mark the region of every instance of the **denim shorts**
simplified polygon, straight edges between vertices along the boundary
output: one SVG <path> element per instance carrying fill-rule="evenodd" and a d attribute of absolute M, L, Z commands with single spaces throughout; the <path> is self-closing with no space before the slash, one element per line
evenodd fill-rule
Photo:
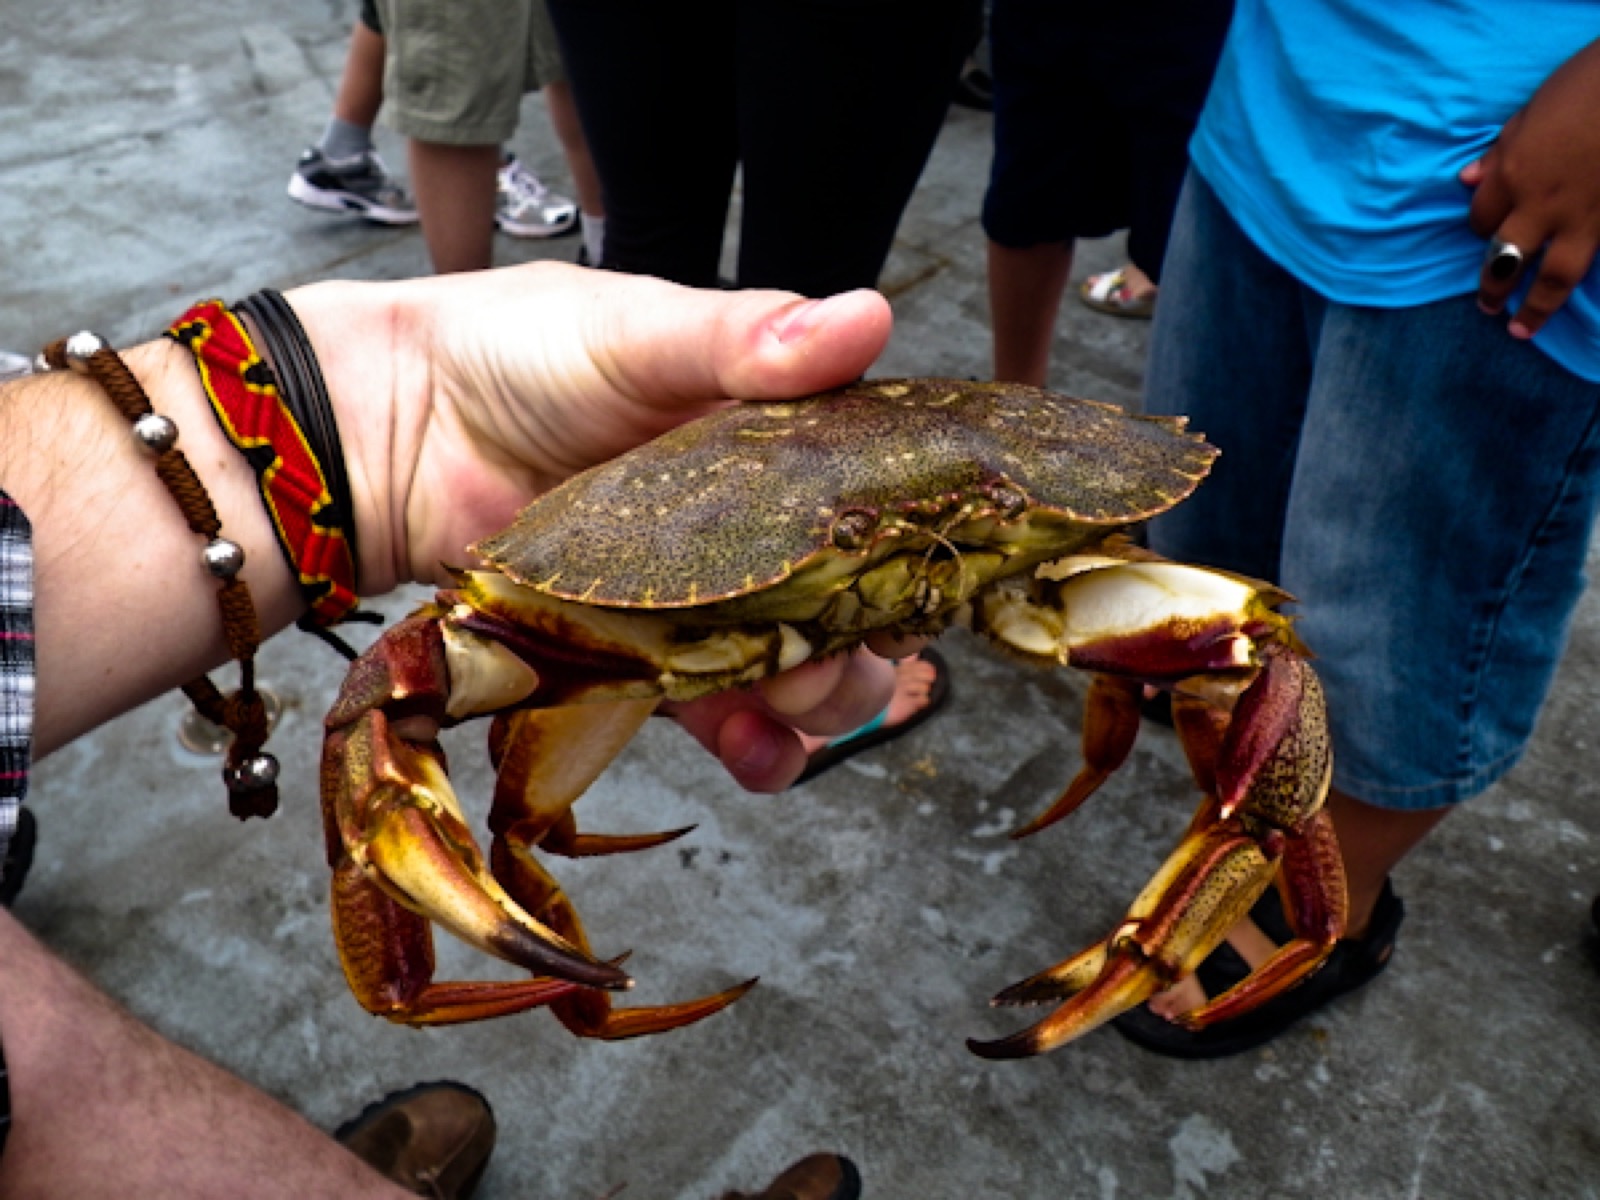
<path fill-rule="evenodd" d="M 402 4 L 395 0 L 377 0 L 378 17 L 386 39 L 384 87 L 386 119 L 399 134 L 422 141 L 452 145 L 491 145 L 507 141 L 517 129 L 522 95 L 564 78 L 559 49 L 544 0 L 434 0 Z"/>
<path fill-rule="evenodd" d="M 1188 501 L 1152 525 L 1151 544 L 1164 555 L 1278 581 L 1298 599 L 1299 627 L 1329 694 L 1338 790 L 1380 807 L 1420 810 L 1453 805 L 1485 790 L 1521 757 L 1566 643 L 1570 620 L 1585 585 L 1584 563 L 1600 485 L 1600 385 L 1576 378 L 1531 344 L 1508 336 L 1505 318 L 1481 314 L 1472 294 L 1406 308 L 1359 307 L 1329 301 L 1266 258 L 1235 223 L 1199 175 L 1191 171 L 1174 223 L 1147 379 L 1147 406 L 1151 412 L 1182 413 L 1223 452 L 1211 476 Z"/>

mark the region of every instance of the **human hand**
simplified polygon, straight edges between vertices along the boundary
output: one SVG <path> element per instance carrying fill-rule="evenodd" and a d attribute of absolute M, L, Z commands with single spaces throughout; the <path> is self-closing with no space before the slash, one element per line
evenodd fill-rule
<path fill-rule="evenodd" d="M 864 290 L 817 302 L 775 291 L 694 291 L 654 279 L 540 263 L 517 268 L 388 284 L 323 284 L 289 294 L 317 349 L 339 417 L 357 511 L 363 591 L 379 594 L 406 580 L 436 581 L 443 563 L 461 563 L 468 544 L 508 523 L 522 506 L 563 479 L 734 399 L 790 399 L 856 379 L 880 353 L 891 327 L 888 306 L 880 295 Z"/>
<path fill-rule="evenodd" d="M 362 590 L 384 592 L 399 581 L 431 579 L 444 562 L 461 563 L 468 543 L 507 524 L 527 501 L 577 472 L 733 399 L 788 399 L 854 380 L 872 363 L 888 337 L 890 316 L 882 296 L 864 290 L 816 303 L 784 292 L 697 292 L 654 279 L 541 265 L 383 286 L 402 290 L 383 318 L 390 333 L 378 356 L 353 357 L 342 348 L 371 342 L 374 317 L 350 284 L 322 285 L 290 294 L 316 346 L 341 419 L 363 553 Z M 773 792 L 788 786 L 806 765 L 800 733 L 831 736 L 857 729 L 887 705 L 895 682 L 891 664 L 869 652 L 803 666 L 759 685 L 667 708 L 748 790 Z M 875 641 L 882 653 L 908 654 L 918 643 Z"/>
<path fill-rule="evenodd" d="M 1514 337 L 1532 338 L 1590 270 L 1600 245 L 1600 89 L 1600 42 L 1595 42 L 1567 61 L 1537 90 L 1528 104 L 1508 121 L 1489 151 L 1461 171 L 1460 180 L 1474 191 L 1468 222 L 1476 234 L 1519 250 L 1529 264 L 1538 261 L 1536 278 L 1508 327 Z M 1489 256 L 1480 277 L 1479 304 L 1487 313 L 1501 312 L 1526 268 L 1514 259 Z"/>
<path fill-rule="evenodd" d="M 893 697 L 895 672 L 889 660 L 915 653 L 927 640 L 881 634 L 869 637 L 866 649 L 809 663 L 761 682 L 755 689 L 726 691 L 686 704 L 669 704 L 662 708 L 721 761 L 734 780 L 750 792 L 779 792 L 790 786 L 806 767 L 807 753 L 799 734 L 834 737 L 856 730 L 883 711 Z"/>

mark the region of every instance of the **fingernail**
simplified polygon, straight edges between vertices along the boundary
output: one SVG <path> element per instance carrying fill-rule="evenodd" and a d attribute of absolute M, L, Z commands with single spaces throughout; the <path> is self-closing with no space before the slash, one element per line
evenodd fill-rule
<path fill-rule="evenodd" d="M 1522 340 L 1529 340 L 1533 335 L 1533 331 L 1521 322 L 1513 319 L 1508 326 L 1508 332 L 1515 338 Z"/>
<path fill-rule="evenodd" d="M 1492 304 L 1482 299 L 1479 299 L 1477 306 L 1481 312 L 1487 315 L 1494 316 L 1498 315 L 1503 309 L 1503 305 Z"/>
<path fill-rule="evenodd" d="M 828 318 L 830 307 L 840 297 L 831 297 L 821 300 L 810 300 L 797 305 L 775 331 L 779 343 L 790 344 L 806 338 L 817 326 Z"/>

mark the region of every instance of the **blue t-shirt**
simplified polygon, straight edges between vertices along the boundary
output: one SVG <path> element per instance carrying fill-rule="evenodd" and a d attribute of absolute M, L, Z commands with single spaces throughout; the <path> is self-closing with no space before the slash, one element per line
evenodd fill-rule
<path fill-rule="evenodd" d="M 1487 150 L 1501 128 L 1556 68 L 1600 35 L 1600 0 L 1241 0 L 1192 148 L 1193 162 L 1243 228 L 1268 255 L 1314 289 L 1342 303 L 1396 308 L 1475 291 L 1487 245 L 1466 224 L 1471 192 L 1456 179 L 1460 170 Z M 1534 343 L 1578 376 L 1600 382 L 1600 267 L 1593 266 L 1580 286 L 1537 335 Z"/>

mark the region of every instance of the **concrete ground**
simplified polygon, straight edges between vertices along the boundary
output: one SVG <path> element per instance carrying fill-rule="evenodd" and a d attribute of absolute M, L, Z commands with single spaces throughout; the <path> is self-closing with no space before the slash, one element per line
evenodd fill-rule
<path fill-rule="evenodd" d="M 215 765 L 178 748 L 176 696 L 140 710 L 40 765 L 33 795 L 44 833 L 20 917 L 140 1015 L 330 1127 L 383 1091 L 435 1076 L 464 1079 L 493 1098 L 503 1134 L 483 1197 L 705 1197 L 762 1183 L 785 1162 L 822 1146 L 853 1155 L 873 1197 L 1475 1197 L 1600 1195 L 1600 978 L 1587 905 L 1600 886 L 1596 710 L 1600 609 L 1588 602 L 1532 751 L 1511 778 L 1449 822 L 1397 875 L 1410 912 L 1392 968 L 1383 980 L 1252 1055 L 1203 1065 L 1156 1059 L 1105 1030 L 1041 1060 L 1001 1065 L 975 1060 L 962 1044 L 1021 1024 L 984 1006 L 992 992 L 1104 934 L 1181 831 L 1192 795 L 1172 736 L 1149 731 L 1124 772 L 1072 822 L 1019 845 L 1005 831 L 1049 800 L 1074 767 L 1084 680 L 1017 669 L 961 635 L 947 638 L 956 696 L 940 721 L 780 799 L 744 796 L 673 726 L 653 724 L 582 804 L 585 824 L 610 831 L 698 824 L 678 846 L 620 861 L 556 864 L 606 954 L 633 947 L 638 1002 L 677 1000 L 759 974 L 763 984 L 729 1013 L 676 1035 L 616 1045 L 578 1043 L 543 1013 L 453 1030 L 409 1032 L 366 1017 L 346 994 L 329 938 L 314 781 L 319 721 L 343 666 L 316 641 L 289 634 L 266 649 L 261 671 L 288 706 L 272 746 L 285 763 L 282 813 L 266 824 L 227 817 Z M 122 342 L 149 337 L 193 298 L 332 276 L 396 277 L 427 269 L 420 235 L 302 211 L 282 195 L 295 156 L 325 121 L 354 6 L 329 0 L 181 5 L 13 0 L 0 9 L 0 346 L 29 349 L 86 325 Z M 988 157 L 988 118 L 956 109 L 907 218 L 885 281 L 900 324 L 879 372 L 984 376 L 989 357 L 979 210 Z M 1055 385 L 1119 403 L 1137 400 L 1146 329 L 1068 306 L 1057 338 Z M 565 172 L 540 100 L 529 97 L 515 149 L 559 187 Z M 489 785 L 475 730 L 456 739 L 456 781 L 480 806 Z M 574 256 L 577 243 L 500 241 L 501 261 Z M 1119 242 L 1086 245 L 1078 273 L 1115 263 Z M 476 957 L 446 945 L 444 972 L 479 971 Z"/>

